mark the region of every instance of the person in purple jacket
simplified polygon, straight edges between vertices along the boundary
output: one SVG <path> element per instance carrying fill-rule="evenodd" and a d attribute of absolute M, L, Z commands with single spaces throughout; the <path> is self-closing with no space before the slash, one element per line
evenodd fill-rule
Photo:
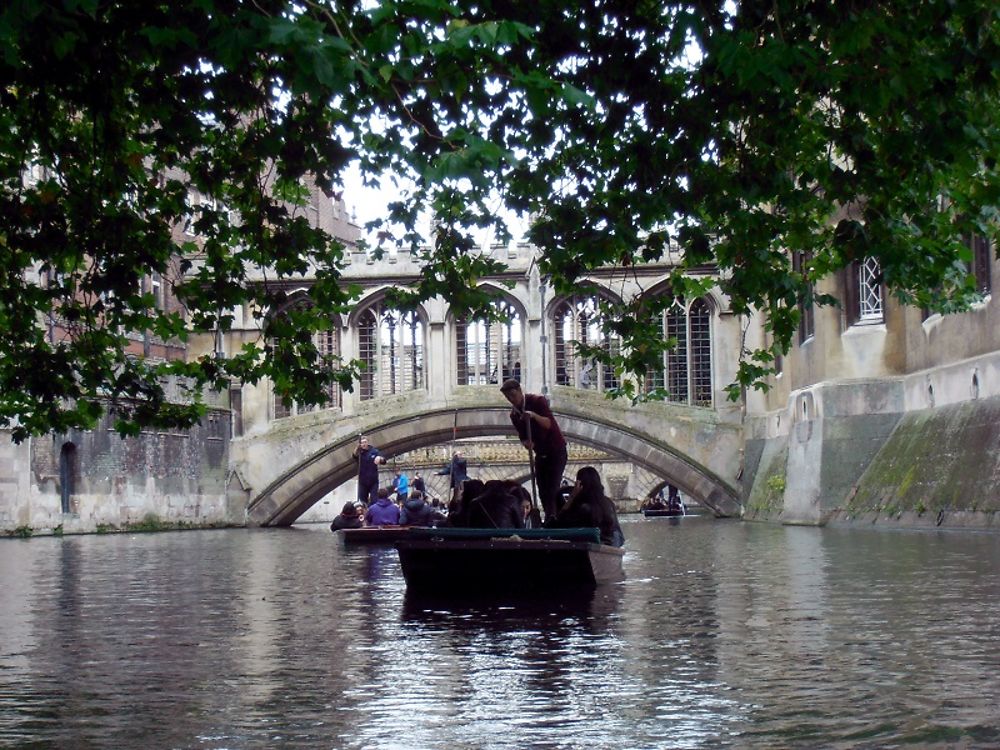
<path fill-rule="evenodd" d="M 368 526 L 399 525 L 399 507 L 389 499 L 389 489 L 384 487 L 378 489 L 378 496 L 375 502 L 370 505 L 366 513 L 365 519 Z"/>

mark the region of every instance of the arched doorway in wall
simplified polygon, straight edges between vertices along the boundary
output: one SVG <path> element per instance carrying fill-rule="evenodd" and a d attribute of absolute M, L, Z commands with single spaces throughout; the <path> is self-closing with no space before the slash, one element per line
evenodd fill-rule
<path fill-rule="evenodd" d="M 75 444 L 71 442 L 67 442 L 62 445 L 60 452 L 59 465 L 61 512 L 65 514 L 74 512 L 73 503 L 73 497 L 77 490 L 79 471 L 78 453 Z"/>

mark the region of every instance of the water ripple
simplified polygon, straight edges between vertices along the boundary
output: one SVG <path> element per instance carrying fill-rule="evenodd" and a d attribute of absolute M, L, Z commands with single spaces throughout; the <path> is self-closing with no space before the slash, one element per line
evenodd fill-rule
<path fill-rule="evenodd" d="M 275 747 L 368 749 L 435 748 L 877 748 L 898 746 L 984 748 L 1000 747 L 1000 616 L 1000 539 L 992 535 L 823 530 L 700 520 L 676 525 L 627 518 L 626 582 L 583 597 L 459 603 L 408 596 L 392 549 L 347 550 L 322 527 L 0 541 L 0 746 L 13 747 L 205 748 L 219 750 Z"/>

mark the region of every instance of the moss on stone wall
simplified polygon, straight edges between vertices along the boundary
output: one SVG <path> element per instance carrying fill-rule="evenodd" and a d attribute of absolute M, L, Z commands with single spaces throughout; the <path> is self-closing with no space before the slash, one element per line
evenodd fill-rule
<path fill-rule="evenodd" d="M 1000 510 L 1000 398 L 992 398 L 906 414 L 862 477 L 844 510 L 852 516 L 876 513 L 888 515 L 967 511 L 990 513 Z"/>
<path fill-rule="evenodd" d="M 764 445 L 752 479 L 752 485 L 745 506 L 744 517 L 753 520 L 775 519 L 783 511 L 786 480 L 785 474 L 788 454 L 787 436 L 768 440 Z"/>

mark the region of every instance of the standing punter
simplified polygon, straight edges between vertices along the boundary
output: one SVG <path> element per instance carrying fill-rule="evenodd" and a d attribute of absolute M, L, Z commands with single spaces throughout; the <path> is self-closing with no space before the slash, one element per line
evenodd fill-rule
<path fill-rule="evenodd" d="M 557 498 L 561 481 L 567 462 L 566 442 L 545 397 L 538 394 L 524 393 L 519 382 L 514 379 L 508 379 L 501 385 L 501 391 L 513 407 L 509 416 L 523 445 L 534 452 L 539 497 L 546 519 L 554 518 L 557 510 Z"/>
<path fill-rule="evenodd" d="M 357 497 L 358 501 L 364 503 L 367 507 L 376 501 L 379 481 L 378 464 L 386 464 L 386 459 L 374 446 L 370 446 L 366 436 L 362 436 L 352 455 L 358 461 L 358 476 Z"/>

